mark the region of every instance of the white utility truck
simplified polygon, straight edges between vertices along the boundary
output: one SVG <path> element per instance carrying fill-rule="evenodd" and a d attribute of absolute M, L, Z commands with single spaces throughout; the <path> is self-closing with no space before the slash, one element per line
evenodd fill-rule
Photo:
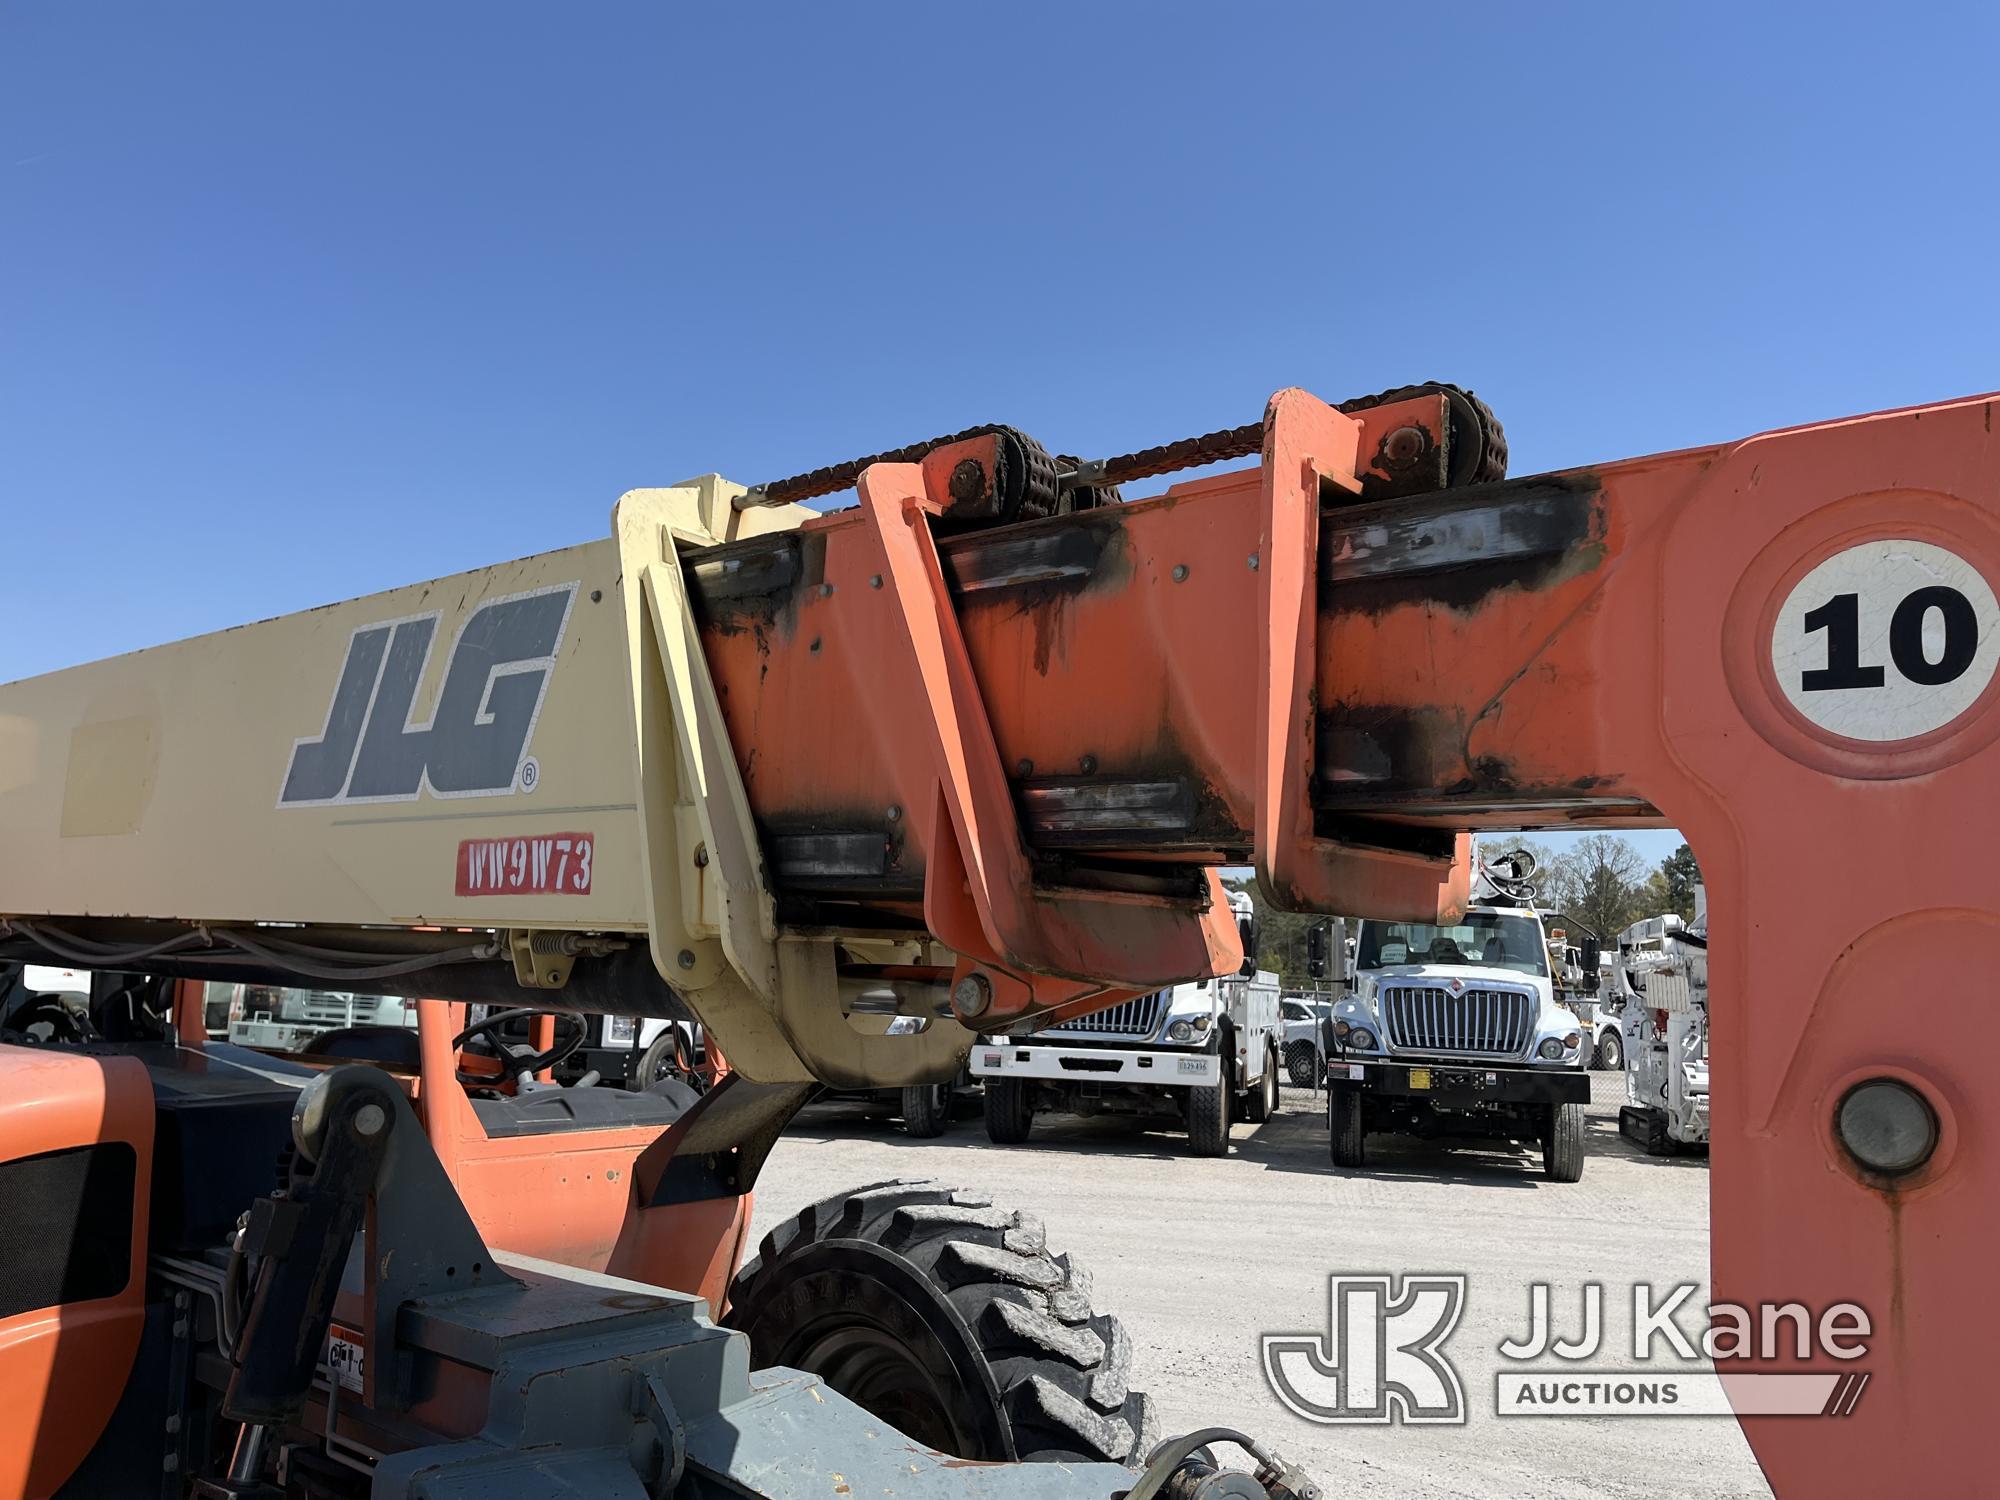
<path fill-rule="evenodd" d="M 1455 924 L 1361 921 L 1357 935 L 1354 992 L 1334 1005 L 1327 1081 L 1332 1160 L 1341 1167 L 1360 1167 L 1369 1134 L 1496 1138 L 1540 1146 L 1545 1174 L 1554 1181 L 1575 1182 L 1583 1170 L 1583 1109 L 1589 1098 L 1584 1039 L 1576 1013 L 1558 999 L 1551 968 L 1549 937 L 1525 879 L 1533 870 L 1532 858 L 1518 853 L 1482 863 L 1475 881 L 1473 903 Z M 1595 940 L 1584 940 L 1579 967 L 1594 974 L 1598 963 Z"/>
<path fill-rule="evenodd" d="M 1620 1114 L 1620 1132 L 1656 1156 L 1706 1148 L 1709 1141 L 1709 1028 L 1705 890 L 1696 886 L 1696 921 L 1686 926 L 1674 915 L 1649 918 L 1621 932 L 1617 959 L 1627 1100 Z"/>
<path fill-rule="evenodd" d="M 307 1053 L 323 1034 L 366 1028 L 413 1029 L 417 1023 L 414 1002 L 396 997 L 331 990 L 210 982 L 207 999 L 227 1017 L 227 1036 L 230 1044 L 288 1053 Z"/>
<path fill-rule="evenodd" d="M 1238 1116 L 1259 1123 L 1278 1111 L 1281 1028 L 1279 976 L 1255 968 L 1255 927 L 1248 896 L 1231 893 L 1247 955 L 1241 974 L 1173 986 L 1026 1036 L 987 1038 L 972 1050 L 971 1072 L 983 1081 L 987 1132 L 995 1144 L 1018 1144 L 1027 1138 L 1037 1112 L 1158 1114 L 1177 1115 L 1185 1122 L 1192 1155 L 1226 1155 L 1231 1121 Z"/>

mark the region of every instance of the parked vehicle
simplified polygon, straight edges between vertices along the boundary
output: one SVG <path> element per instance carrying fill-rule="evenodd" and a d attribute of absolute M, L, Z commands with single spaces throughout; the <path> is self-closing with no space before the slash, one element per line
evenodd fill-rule
<path fill-rule="evenodd" d="M 1576 1012 L 1576 1018 L 1584 1023 L 1584 1046 L 1590 1050 L 1590 1071 L 1595 1072 L 1624 1072 L 1624 994 L 1617 962 L 1611 954 L 1604 954 L 1598 963 L 1598 990 L 1588 1005 Z"/>
<path fill-rule="evenodd" d="M 1628 1104 L 1620 1111 L 1620 1133 L 1655 1155 L 1706 1148 L 1709 1141 L 1709 1032 L 1705 889 L 1696 886 L 1696 921 L 1686 926 L 1673 914 L 1637 922 L 1620 934 L 1617 961 L 1623 998 L 1620 1013 Z"/>
<path fill-rule="evenodd" d="M 233 984 L 209 982 L 205 1010 L 226 1015 L 227 1037 L 231 1044 L 290 1054 L 310 1053 L 316 1040 L 326 1033 L 379 1027 L 409 1029 L 416 1025 L 415 1003 L 402 998 L 325 989 L 280 987 L 260 984 Z"/>
<path fill-rule="evenodd" d="M 1039 1112 L 1176 1115 L 1184 1121 L 1192 1155 L 1226 1155 L 1231 1121 L 1238 1115 L 1257 1124 L 1280 1109 L 1280 990 L 1277 974 L 1255 968 L 1255 928 L 1248 896 L 1233 896 L 1246 954 L 1242 973 L 1173 986 L 1025 1037 L 991 1037 L 973 1049 L 972 1070 L 984 1083 L 987 1132 L 996 1145 L 1025 1142 Z"/>
<path fill-rule="evenodd" d="M 1583 1108 L 1589 1097 L 1583 1034 L 1575 1013 L 1557 1000 L 1547 932 L 1524 881 L 1533 863 L 1521 854 L 1480 868 L 1473 906 L 1454 924 L 1362 921 L 1357 935 L 1355 994 L 1335 1003 L 1328 1077 L 1330 1150 L 1336 1165 L 1360 1167 L 1369 1134 L 1490 1137 L 1540 1146 L 1547 1177 L 1574 1183 L 1583 1170 Z M 1579 957 L 1592 973 L 1600 960 L 1594 940 L 1585 939 Z"/>
<path fill-rule="evenodd" d="M 1325 1068 L 1324 1032 L 1331 1018 L 1333 995 L 1310 992 L 1294 992 L 1281 996 L 1281 1048 L 1288 1080 L 1296 1087 L 1317 1087 L 1324 1080 Z"/>

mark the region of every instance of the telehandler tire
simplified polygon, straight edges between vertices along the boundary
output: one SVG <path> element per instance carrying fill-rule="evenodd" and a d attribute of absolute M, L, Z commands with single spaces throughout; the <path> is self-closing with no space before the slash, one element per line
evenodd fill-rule
<path fill-rule="evenodd" d="M 900 1113 L 905 1132 L 913 1137 L 928 1139 L 941 1136 L 949 1126 L 955 1091 L 955 1082 L 948 1081 L 940 1084 L 909 1086 L 902 1088 Z"/>
<path fill-rule="evenodd" d="M 1362 1094 L 1347 1086 L 1330 1083 L 1328 1088 L 1330 1143 L 1330 1156 L 1334 1165 L 1357 1170 L 1365 1164 L 1365 1132 Z"/>
<path fill-rule="evenodd" d="M 1225 1058 L 1223 1076 L 1214 1086 L 1190 1088 L 1185 1108 L 1191 1155 L 1198 1157 L 1222 1157 L 1228 1153 L 1232 1090 Z"/>
<path fill-rule="evenodd" d="M 1142 1461 L 1157 1439 L 1150 1398 L 1130 1388 L 1131 1342 L 1118 1319 L 1093 1310 L 1090 1276 L 1067 1255 L 1050 1255 L 1039 1218 L 994 1207 L 988 1197 L 929 1180 L 877 1184 L 812 1205 L 770 1233 L 732 1283 L 724 1325 L 749 1335 L 753 1368 L 782 1365 L 819 1375 L 828 1385 L 913 1439 L 965 1460 Z"/>
<path fill-rule="evenodd" d="M 1555 1182 L 1572 1183 L 1581 1180 L 1584 1164 L 1584 1107 L 1581 1103 L 1571 1102 L 1551 1106 L 1548 1127 L 1543 1143 L 1543 1166 L 1545 1176 Z"/>
<path fill-rule="evenodd" d="M 1018 1079 L 1007 1079 L 988 1076 L 983 1085 L 985 1120 L 989 1139 L 993 1144 L 1006 1145 L 1021 1144 L 1027 1140 L 1031 1131 L 1034 1113 L 1033 1095 L 1028 1084 Z"/>

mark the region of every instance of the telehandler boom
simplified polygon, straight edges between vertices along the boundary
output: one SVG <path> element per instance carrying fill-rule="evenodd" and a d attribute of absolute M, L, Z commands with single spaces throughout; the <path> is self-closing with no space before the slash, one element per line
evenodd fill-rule
<path fill-rule="evenodd" d="M 2000 925 L 1987 870 L 2000 759 L 2000 458 L 1989 397 L 1769 433 L 1739 442 L 1510 481 L 1492 415 L 1456 388 L 1424 385 L 1338 406 L 1287 389 L 1254 425 L 1103 461 L 1056 458 L 1013 429 L 990 427 L 746 491 L 715 476 L 620 498 L 608 539 L 0 687 L 0 960 L 97 969 L 91 1020 L 0 1051 L 0 1203 L 38 1202 L 41 1228 L 0 1253 L 0 1494 L 336 1495 L 799 1493 L 1079 1495 L 1194 1493 L 1197 1442 L 1163 1447 L 1142 1480 L 1109 1463 L 968 1469 L 941 1455 L 1146 1461 L 1151 1445 L 1123 1340 L 1031 1220 L 940 1189 L 895 1184 L 822 1204 L 773 1237 L 728 1290 L 758 1164 L 813 1082 L 880 1087 L 949 1077 L 979 1034 L 1020 1031 L 1241 964 L 1245 947 L 1217 871 L 1247 863 L 1282 908 L 1435 921 L 1466 901 L 1471 830 L 1675 825 L 1701 857 L 1714 927 L 1713 1295 L 1734 1304 L 1858 1302 L 1872 1313 L 1868 1397 L 1837 1422 L 1746 1416 L 1744 1429 L 1779 1494 L 1976 1490 L 1991 1301 L 1973 1294 L 1997 1230 L 1993 1090 L 1977 1051 L 1985 951 Z M 476 1063 L 465 1003 L 700 1019 L 734 1071 L 699 1101 L 534 1087 L 547 1055 Z M 206 980 L 328 984 L 422 997 L 420 1039 L 334 1037 L 303 1059 L 202 1044 L 193 1009 Z M 810 1329 L 816 1296 L 863 1264 L 917 1265 L 939 1288 L 872 1306 L 905 1355 L 876 1365 L 850 1329 Z M 1257 462 L 1126 501 L 1117 486 L 1255 454 Z M 1849 1373 L 1828 1355 L 1777 1351 L 1723 1371 Z M 1260 1447 L 1253 1482 L 1272 1495 L 1311 1493 L 1305 1478 Z M 1922 996 L 1922 1024 L 1884 1028 L 1881 994 Z M 852 486 L 859 504 L 822 514 L 798 502 Z M 941 1391 L 985 1383 L 988 1405 L 955 1409 Z M 969 1365 L 966 1309 L 996 1343 Z"/>

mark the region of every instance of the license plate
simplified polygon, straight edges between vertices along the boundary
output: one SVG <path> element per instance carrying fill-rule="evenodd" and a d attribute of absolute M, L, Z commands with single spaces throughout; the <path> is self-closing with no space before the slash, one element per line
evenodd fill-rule
<path fill-rule="evenodd" d="M 364 1351 L 357 1333 L 336 1328 L 330 1332 L 327 1348 L 326 1361 L 329 1377 L 341 1387 L 355 1393 L 362 1392 L 364 1381 Z"/>
<path fill-rule="evenodd" d="M 1409 1070 L 1408 1079 L 1409 1087 L 1415 1090 L 1429 1090 L 1432 1086 L 1432 1076 L 1429 1069 L 1413 1068 Z"/>
<path fill-rule="evenodd" d="M 1178 1071 L 1182 1074 L 1200 1075 L 1206 1071 L 1204 1058 L 1180 1058 L 1178 1062 Z"/>

